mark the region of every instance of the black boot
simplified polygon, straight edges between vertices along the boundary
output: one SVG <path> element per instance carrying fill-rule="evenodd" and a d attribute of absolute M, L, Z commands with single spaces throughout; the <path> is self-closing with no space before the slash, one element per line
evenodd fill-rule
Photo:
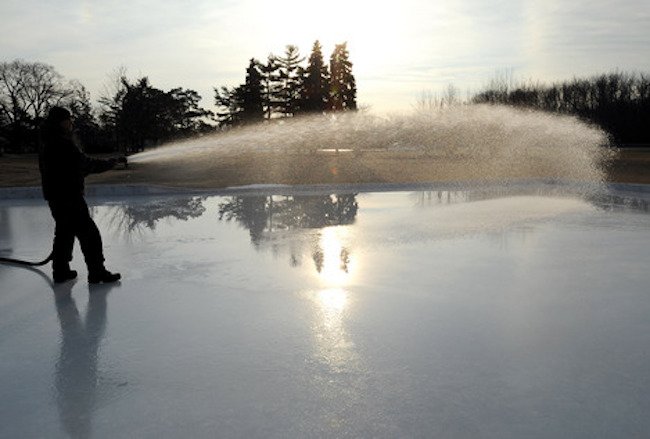
<path fill-rule="evenodd" d="M 62 283 L 77 277 L 77 272 L 70 269 L 69 264 L 66 262 L 60 263 L 62 262 L 53 263 L 53 279 L 54 283 Z"/>
<path fill-rule="evenodd" d="M 118 273 L 112 273 L 107 270 L 102 266 L 89 270 L 88 278 L 88 282 L 92 284 L 103 283 L 111 283 L 119 281 L 121 279 L 121 275 Z"/>

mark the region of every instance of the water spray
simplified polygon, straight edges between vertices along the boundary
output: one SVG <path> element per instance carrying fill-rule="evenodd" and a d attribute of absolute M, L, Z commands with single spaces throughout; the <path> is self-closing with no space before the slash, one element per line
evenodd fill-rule
<path fill-rule="evenodd" d="M 224 158 L 259 153 L 269 154 L 277 158 L 279 167 L 291 168 L 291 161 L 298 157 L 335 150 L 351 150 L 356 153 L 372 154 L 384 152 L 419 156 L 442 166 L 449 164 L 449 179 L 456 181 L 511 180 L 515 174 L 519 178 L 540 178 L 601 184 L 606 178 L 605 170 L 613 155 L 607 133 L 596 126 L 588 124 L 575 117 L 500 105 L 459 105 L 449 107 L 417 110 L 409 114 L 381 115 L 368 112 L 316 115 L 266 121 L 156 148 L 128 157 L 130 162 L 163 166 L 172 185 L 177 175 L 183 179 L 189 171 L 201 181 L 211 181 L 215 169 Z"/>

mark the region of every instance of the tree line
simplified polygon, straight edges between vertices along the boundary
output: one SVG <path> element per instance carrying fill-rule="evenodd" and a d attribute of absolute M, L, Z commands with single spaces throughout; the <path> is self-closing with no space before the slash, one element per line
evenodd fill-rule
<path fill-rule="evenodd" d="M 67 80 L 52 66 L 44 63 L 17 60 L 0 63 L 0 149 L 9 152 L 32 152 L 37 150 L 39 142 L 39 129 L 50 107 L 57 105 L 67 107 L 75 119 L 75 134 L 88 152 L 127 152 L 141 150 L 146 146 L 195 135 L 214 130 L 213 113 L 199 106 L 201 98 L 196 91 L 179 87 L 166 91 L 153 87 L 146 76 L 129 82 L 123 70 L 119 72 L 109 92 L 100 98 L 98 109 L 92 105 L 89 92 L 80 82 Z"/>
<path fill-rule="evenodd" d="M 336 45 L 327 66 L 324 62 L 320 43 L 316 40 L 306 67 L 296 45 L 288 45 L 283 56 L 270 55 L 264 64 L 252 58 L 246 71 L 245 84 L 231 88 L 223 86 L 215 89 L 216 114 L 200 106 L 201 97 L 195 90 L 178 87 L 166 91 L 153 86 L 146 76 L 130 81 L 123 70 L 118 70 L 108 92 L 99 98 L 97 108 L 91 103 L 89 91 L 78 81 L 67 80 L 47 63 L 17 60 L 0 63 L 0 152 L 35 152 L 39 143 L 39 128 L 51 107 L 56 105 L 65 106 L 73 113 L 78 140 L 88 152 L 126 152 L 140 151 L 147 147 L 182 138 L 200 135 L 228 127 L 279 117 L 292 117 L 302 113 L 351 110 L 356 110 L 356 85 L 346 43 Z"/>
<path fill-rule="evenodd" d="M 305 60 L 296 45 L 287 45 L 283 54 L 279 56 L 270 54 L 264 63 L 252 57 L 247 68 L 244 83 L 235 87 L 222 86 L 215 89 L 215 101 L 219 110 L 216 115 L 218 121 L 221 126 L 234 126 L 266 120 L 279 117 L 292 117 L 302 114 L 357 110 L 356 93 L 356 83 L 346 43 L 336 44 L 329 60 L 329 65 L 325 63 L 320 42 L 315 40 L 307 64 L 303 65 Z"/>
<path fill-rule="evenodd" d="M 650 75 L 624 72 L 616 72 L 584 78 L 577 78 L 548 85 L 532 82 L 516 84 L 506 74 L 493 79 L 486 89 L 474 95 L 471 101 L 475 103 L 484 103 L 503 104 L 538 109 L 545 111 L 574 115 L 584 120 L 598 125 L 610 134 L 615 144 L 620 145 L 650 144 L 650 126 L 648 122 L 650 114 Z"/>
<path fill-rule="evenodd" d="M 0 152 L 36 152 L 39 141 L 39 127 L 52 106 L 61 105 L 70 109 L 74 116 L 77 136 L 88 152 L 130 152 L 177 139 L 195 136 L 238 125 L 306 114 L 357 110 L 356 83 L 346 43 L 336 45 L 326 64 L 319 41 L 314 41 L 309 58 L 303 57 L 296 46 L 288 44 L 281 56 L 270 54 L 264 64 L 252 57 L 245 71 L 245 82 L 237 87 L 215 87 L 216 113 L 201 107 L 201 96 L 194 90 L 177 87 L 166 91 L 152 86 L 146 76 L 130 81 L 123 70 L 116 72 L 111 88 L 99 99 L 97 108 L 91 103 L 89 91 L 78 81 L 67 80 L 52 66 L 44 63 L 20 61 L 0 62 Z M 585 78 L 579 78 L 547 85 L 533 82 L 517 83 L 507 76 L 497 77 L 482 91 L 468 98 L 471 103 L 504 104 L 574 115 L 605 129 L 617 145 L 650 144 L 650 126 L 647 122 L 650 111 L 650 75 L 617 72 Z M 458 102 L 458 90 L 450 86 L 440 104 Z"/>

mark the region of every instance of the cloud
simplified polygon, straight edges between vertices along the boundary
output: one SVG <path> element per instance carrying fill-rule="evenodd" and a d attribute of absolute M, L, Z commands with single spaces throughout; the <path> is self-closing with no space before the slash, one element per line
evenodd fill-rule
<path fill-rule="evenodd" d="M 514 68 L 516 74 L 542 80 L 566 78 L 616 69 L 650 70 L 650 4 L 645 0 L 624 0 L 615 3 L 603 0 L 578 0 L 568 3 L 557 0 L 498 0 L 487 2 L 480 0 L 403 0 L 399 3 L 330 0 L 354 17 L 329 35 L 319 35 L 329 29 L 327 21 L 317 22 L 309 0 L 280 0 L 273 2 L 258 0 L 210 0 L 182 2 L 168 0 L 94 1 L 87 0 L 53 3 L 34 0 L 4 0 L 0 20 L 0 60 L 19 58 L 48 62 L 69 78 L 79 79 L 97 97 L 108 72 L 123 64 L 133 76 L 148 75 L 154 86 L 165 89 L 180 86 L 197 90 L 204 98 L 204 105 L 212 104 L 212 87 L 220 85 L 233 86 L 243 81 L 245 68 L 250 57 L 265 58 L 270 52 L 281 53 L 285 44 L 297 44 L 306 55 L 314 39 L 321 38 L 326 58 L 339 37 L 347 39 L 357 79 L 360 100 L 382 106 L 408 107 L 423 90 L 441 90 L 452 82 L 462 90 L 480 87 L 499 69 Z M 292 16 L 275 9 L 293 7 Z M 328 12 L 328 20 L 336 20 L 336 14 Z"/>
<path fill-rule="evenodd" d="M 527 13 L 528 33 L 527 58 L 532 71 L 554 78 L 610 71 L 616 68 L 635 70 L 650 70 L 650 35 L 647 31 L 650 27 L 650 5 L 647 1 L 629 0 L 614 3 L 601 0 L 578 0 L 568 3 L 557 0 L 542 2 L 529 2 Z"/>

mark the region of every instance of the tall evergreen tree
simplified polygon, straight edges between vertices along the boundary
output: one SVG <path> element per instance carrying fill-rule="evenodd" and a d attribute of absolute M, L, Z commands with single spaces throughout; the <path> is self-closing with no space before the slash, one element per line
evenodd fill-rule
<path fill-rule="evenodd" d="M 280 111 L 284 116 L 291 117 L 299 110 L 299 106 L 301 83 L 300 64 L 305 60 L 300 55 L 298 47 L 293 45 L 287 45 L 284 56 L 276 58 L 279 64 L 279 75 L 282 82 L 282 86 L 278 94 L 280 105 Z"/>
<path fill-rule="evenodd" d="M 200 107 L 201 96 L 196 91 L 189 89 L 183 89 L 179 87 L 170 90 L 167 94 L 171 97 L 169 108 L 166 109 L 170 114 L 173 125 L 175 137 L 186 137 L 195 134 L 211 131 L 214 127 L 206 122 L 214 116 L 213 112 Z"/>
<path fill-rule="evenodd" d="M 142 77 L 131 84 L 127 82 L 126 78 L 123 79 L 126 92 L 122 101 L 122 106 L 118 114 L 117 127 L 121 133 L 121 137 L 125 142 L 128 149 L 141 151 L 148 143 L 157 144 L 166 137 L 171 129 L 171 124 L 165 108 L 168 107 L 169 97 L 164 91 L 151 86 L 147 77 Z"/>
<path fill-rule="evenodd" d="M 334 111 L 353 110 L 357 110 L 356 95 L 356 84 L 354 76 L 352 73 L 352 64 L 349 59 L 349 55 L 346 43 L 336 45 L 330 59 L 331 84 L 330 85 L 330 103 L 329 107 Z"/>
<path fill-rule="evenodd" d="M 252 58 L 246 71 L 246 76 L 245 83 L 237 87 L 231 88 L 223 86 L 219 88 L 215 88 L 215 103 L 220 110 L 216 115 L 221 126 L 234 126 L 246 123 L 260 121 L 264 118 L 262 74 L 259 69 L 259 62 Z"/>
<path fill-rule="evenodd" d="M 301 94 L 301 110 L 307 112 L 322 112 L 326 110 L 328 105 L 330 84 L 329 83 L 329 73 L 327 65 L 323 62 L 322 49 L 321 45 L 317 39 L 313 44 L 312 52 L 309 58 L 308 65 L 304 73 Z"/>
<path fill-rule="evenodd" d="M 259 69 L 262 75 L 262 93 L 264 113 L 264 117 L 267 119 L 271 119 L 272 115 L 279 110 L 279 95 L 282 88 L 282 80 L 279 73 L 279 65 L 276 57 L 272 54 L 270 54 L 267 59 L 267 64 L 259 64 Z"/>
<path fill-rule="evenodd" d="M 220 126 L 233 126 L 241 124 L 243 120 L 243 101 L 244 87 L 240 86 L 231 88 L 222 85 L 220 88 L 214 88 L 215 94 L 215 104 L 219 109 L 216 114 L 216 116 Z"/>
<path fill-rule="evenodd" d="M 264 119 L 262 75 L 258 68 L 260 63 L 252 57 L 246 72 L 246 78 L 245 83 L 243 86 L 242 116 L 245 123 L 256 122 Z"/>

